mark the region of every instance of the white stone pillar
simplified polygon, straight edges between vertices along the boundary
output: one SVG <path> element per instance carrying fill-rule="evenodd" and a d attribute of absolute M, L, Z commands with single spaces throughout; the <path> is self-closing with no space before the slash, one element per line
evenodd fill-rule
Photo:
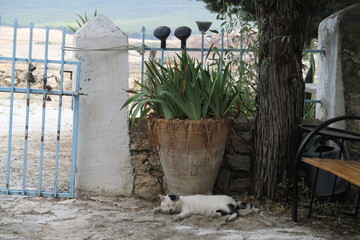
<path fill-rule="evenodd" d="M 325 50 L 325 54 L 319 54 L 318 61 L 317 98 L 321 100 L 322 104 L 317 106 L 316 112 L 317 118 L 323 121 L 330 118 L 337 116 L 355 114 L 360 115 L 360 48 L 360 40 L 359 36 L 360 32 L 358 21 L 360 17 L 360 3 L 346 8 L 330 16 L 321 22 L 319 29 L 318 42 L 319 48 Z"/>
<path fill-rule="evenodd" d="M 128 52 L 126 48 L 120 51 L 84 51 L 80 50 L 76 52 L 76 59 L 81 62 L 81 77 L 80 82 L 81 92 L 89 95 L 80 97 L 78 142 L 76 172 L 76 195 L 99 195 L 110 196 L 121 195 L 128 196 L 132 194 L 134 180 L 129 148 L 130 140 L 128 129 L 128 114 L 126 110 L 119 111 L 121 106 L 127 97 L 123 90 L 128 88 Z M 86 50 L 110 48 L 129 45 L 127 36 L 106 17 L 99 15 L 89 21 L 74 34 L 74 47 Z"/>
<path fill-rule="evenodd" d="M 321 22 L 319 26 L 318 37 L 318 45 L 320 50 L 325 50 L 325 54 L 319 54 L 318 59 L 317 97 L 323 102 L 317 105 L 316 112 L 316 118 L 323 121 L 333 117 L 336 115 L 343 115 L 344 113 L 343 109 L 344 103 L 343 88 L 340 75 L 339 74 L 341 70 L 340 58 L 339 54 L 340 50 L 339 43 L 339 31 L 338 26 L 339 14 L 333 14 Z"/>

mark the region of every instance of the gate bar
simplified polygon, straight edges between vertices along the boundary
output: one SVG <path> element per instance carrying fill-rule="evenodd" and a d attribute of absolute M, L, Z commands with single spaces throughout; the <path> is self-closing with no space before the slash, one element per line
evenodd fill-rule
<path fill-rule="evenodd" d="M 39 59 L 32 59 L 32 62 L 43 63 L 52 63 L 59 64 L 62 63 L 58 60 L 54 60 L 48 59 L 49 60 Z M 68 61 L 64 61 L 64 64 L 74 65 L 78 65 L 79 62 L 75 61 L 70 61 L 66 60 Z M 15 61 L 26 62 L 29 60 L 27 58 L 23 58 L 15 57 Z M 1 57 L 0 55 L 0 60 L 11 61 L 14 59 L 11 57 Z"/>
<path fill-rule="evenodd" d="M 13 195 L 23 195 L 22 192 L 22 190 L 14 189 L 8 189 L 10 190 L 4 189 L 0 189 L 0 194 Z M 74 197 L 74 193 L 66 192 L 59 192 L 57 195 L 57 197 L 62 198 L 72 198 Z M 34 197 L 35 196 L 39 196 L 38 190 L 25 190 L 25 195 Z M 42 191 L 41 194 L 42 197 L 54 197 L 53 192 L 54 191 Z"/>
<path fill-rule="evenodd" d="M 22 195 L 25 195 L 26 183 L 27 160 L 28 140 L 29 119 L 30 101 L 30 82 L 31 81 L 27 80 L 27 84 L 26 103 L 26 111 L 25 128 L 24 147 L 24 151 L 23 170 L 22 189 Z M 31 63 L 32 59 L 32 51 L 33 31 L 33 23 L 31 23 L 30 26 L 29 46 L 29 54 L 28 59 L 29 57 L 29 64 Z"/>
<path fill-rule="evenodd" d="M 55 166 L 54 187 L 54 197 L 58 196 L 57 195 L 58 181 L 59 160 L 60 142 L 61 125 L 62 109 L 62 95 L 63 87 L 64 67 L 64 63 L 65 54 L 64 50 L 65 44 L 66 34 L 67 33 L 63 32 L 62 37 L 62 47 L 61 57 L 60 78 L 60 84 L 59 89 L 60 93 L 59 97 L 58 114 L 57 132 L 56 147 Z"/>
<path fill-rule="evenodd" d="M 42 94 L 46 91 L 47 95 L 58 95 L 63 94 L 61 95 L 68 96 L 73 96 L 86 95 L 88 94 L 74 91 L 63 91 L 61 94 L 60 91 L 58 90 L 52 90 L 34 89 L 30 89 L 30 93 L 37 94 Z M 24 88 L 14 88 L 14 92 L 17 93 L 27 93 L 28 90 Z M 13 88 L 9 87 L 0 87 L 0 92 L 11 92 Z M 78 64 L 77 64 L 78 66 L 80 65 Z"/>
<path fill-rule="evenodd" d="M 18 20 L 16 19 L 14 20 L 13 41 L 13 51 L 12 53 L 13 57 L 12 62 L 12 70 L 11 82 L 10 103 L 9 124 L 9 128 L 8 149 L 7 163 L 6 176 L 6 186 L 7 192 L 9 192 L 10 182 L 10 174 L 11 154 L 12 133 L 13 113 L 14 90 L 15 70 L 15 64 L 16 48 L 17 34 Z"/>
<path fill-rule="evenodd" d="M 79 97 L 77 97 L 73 96 L 73 125 L 72 144 L 71 159 L 72 159 L 71 163 L 70 172 L 70 182 L 69 186 L 70 197 L 74 197 L 75 193 L 75 181 L 76 161 L 77 140 L 78 132 L 78 126 L 79 106 L 79 101 L 80 101 Z M 78 62 L 77 67 L 77 71 L 75 88 L 75 92 L 79 92 L 80 90 L 80 72 L 79 70 L 81 66 L 81 62 Z"/>
<path fill-rule="evenodd" d="M 46 105 L 47 97 L 47 92 L 43 90 L 43 96 L 42 115 L 41 132 L 40 147 L 40 151 L 39 170 L 38 189 L 38 193 L 40 197 L 41 195 L 42 183 L 43 163 L 44 144 L 45 126 Z M 47 75 L 48 63 L 48 51 L 49 31 L 49 27 L 46 28 L 45 45 L 45 58 L 44 69 L 44 73 L 43 77 L 44 77 L 43 85 L 43 89 L 46 90 Z"/>

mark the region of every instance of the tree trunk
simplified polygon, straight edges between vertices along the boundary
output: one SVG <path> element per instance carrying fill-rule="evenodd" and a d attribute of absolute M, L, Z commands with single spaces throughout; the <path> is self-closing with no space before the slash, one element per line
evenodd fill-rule
<path fill-rule="evenodd" d="M 254 171 L 251 193 L 259 198 L 264 196 L 274 199 L 277 185 L 280 181 L 285 180 L 289 163 L 294 157 L 297 149 L 298 137 L 298 126 L 301 122 L 303 114 L 304 96 L 304 84 L 302 74 L 302 55 L 306 26 L 311 17 L 311 13 L 315 6 L 311 2 L 291 0 L 284 1 L 268 0 L 257 0 L 257 17 L 263 28 L 260 35 L 259 78 L 257 104 L 258 110 L 255 125 L 255 145 L 256 153 L 253 167 Z"/>

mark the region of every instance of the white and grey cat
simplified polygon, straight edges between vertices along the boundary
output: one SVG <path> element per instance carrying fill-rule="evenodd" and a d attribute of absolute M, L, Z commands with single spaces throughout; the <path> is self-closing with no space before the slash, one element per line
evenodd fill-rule
<path fill-rule="evenodd" d="M 195 214 L 214 217 L 220 217 L 226 215 L 230 215 L 227 221 L 232 221 L 237 217 L 246 215 L 252 212 L 257 212 L 258 214 L 259 210 L 251 204 L 247 202 L 240 201 L 236 202 L 233 198 L 225 195 L 195 195 L 183 196 L 171 194 L 169 195 L 158 195 L 161 201 L 161 205 L 153 210 L 154 213 L 158 212 L 171 214 L 178 213 L 177 218 L 185 218 Z"/>

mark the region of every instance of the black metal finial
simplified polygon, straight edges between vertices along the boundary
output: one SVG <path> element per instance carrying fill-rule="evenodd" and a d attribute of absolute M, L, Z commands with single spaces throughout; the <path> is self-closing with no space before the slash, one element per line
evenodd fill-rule
<path fill-rule="evenodd" d="M 174 34 L 177 38 L 181 40 L 181 48 L 184 49 L 186 48 L 186 41 L 191 34 L 191 29 L 189 27 L 185 26 L 180 26 L 182 27 L 178 27 L 175 31 Z"/>
<path fill-rule="evenodd" d="M 166 41 L 167 37 L 170 35 L 171 29 L 169 27 L 165 26 L 160 26 L 154 30 L 153 35 L 161 41 L 161 48 L 164 49 L 166 48 Z"/>
<path fill-rule="evenodd" d="M 205 32 L 209 29 L 212 24 L 212 22 L 210 21 L 196 21 L 196 23 L 198 27 L 199 31 L 204 32 Z"/>

